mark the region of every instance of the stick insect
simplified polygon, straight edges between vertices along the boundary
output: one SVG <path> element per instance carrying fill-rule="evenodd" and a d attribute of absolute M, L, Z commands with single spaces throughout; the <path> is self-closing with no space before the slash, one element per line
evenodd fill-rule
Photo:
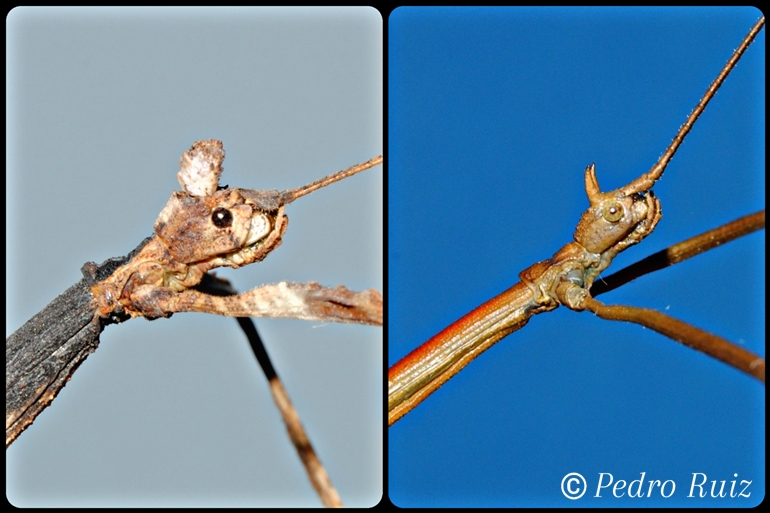
<path fill-rule="evenodd" d="M 156 216 L 178 185 L 175 176 L 180 153 L 196 139 L 219 136 L 226 144 L 225 183 L 260 188 L 287 189 L 381 153 L 381 85 L 380 64 L 381 34 L 365 13 L 323 17 L 317 23 L 273 10 L 241 12 L 235 25 L 232 12 L 209 10 L 202 17 L 166 18 L 159 25 L 151 13 L 117 20 L 106 15 L 89 22 L 84 44 L 82 25 L 65 19 L 51 27 L 43 23 L 34 34 L 34 58 L 23 61 L 38 86 L 24 89 L 35 98 L 24 97 L 21 127 L 42 137 L 11 146 L 19 166 L 9 166 L 9 302 L 11 331 L 80 277 L 79 268 L 87 260 L 98 261 L 125 253 L 150 233 Z M 262 377 L 233 319 L 182 314 L 156 322 L 132 321 L 103 332 L 101 344 L 51 406 L 7 451 L 9 498 L 16 503 L 91 505 L 319 505 L 286 435 Z M 381 333 L 370 335 L 360 326 L 347 333 L 337 325 L 286 320 L 257 321 L 274 362 L 345 505 L 370 504 L 381 496 L 381 404 Z M 381 288 L 381 174 L 366 174 L 326 189 L 326 202 L 311 194 L 289 211 L 291 225 L 280 248 L 260 265 L 222 272 L 240 289 L 283 280 L 346 284 L 349 288 Z M 190 58 L 207 63 L 211 75 L 201 73 Z M 283 21 L 281 33 L 273 31 L 278 16 Z M 41 240 L 49 250 L 37 252 Z"/>
<path fill-rule="evenodd" d="M 649 169 L 760 13 L 753 9 L 692 11 L 672 10 L 513 10 L 437 12 L 404 11 L 392 21 L 391 105 L 422 105 L 424 116 L 404 126 L 408 109 L 391 111 L 391 126 L 414 129 L 391 132 L 389 297 L 410 297 L 408 307 L 389 301 L 390 364 L 476 306 L 518 281 L 517 272 L 549 256 L 569 240 L 586 203 L 581 172 L 594 161 L 603 187 L 616 188 Z M 390 498 L 398 505 L 570 505 L 558 485 L 568 472 L 582 472 L 593 489 L 576 505 L 592 505 L 599 472 L 612 472 L 615 479 L 674 479 L 680 501 L 698 467 L 714 469 L 707 479 L 753 479 L 750 504 L 763 498 L 762 388 L 753 379 L 637 326 L 613 324 L 563 309 L 538 318 L 485 353 L 389 430 Z M 617 257 L 615 270 L 671 244 L 764 207 L 763 134 L 764 37 L 762 33 L 696 125 L 654 191 L 663 203 L 663 219 L 647 242 Z M 672 268 L 655 277 L 647 276 L 603 298 L 606 303 L 653 307 L 720 334 L 763 355 L 762 233 L 703 257 L 692 269 Z M 717 284 L 703 276 L 726 267 L 733 260 L 748 274 Z M 745 295 L 751 298 L 733 316 L 724 314 L 725 305 Z M 405 78 L 418 86 L 399 96 Z M 434 195 L 417 194 L 434 183 Z M 719 467 L 735 469 L 719 478 Z M 419 35 L 406 29 L 420 26 Z"/>

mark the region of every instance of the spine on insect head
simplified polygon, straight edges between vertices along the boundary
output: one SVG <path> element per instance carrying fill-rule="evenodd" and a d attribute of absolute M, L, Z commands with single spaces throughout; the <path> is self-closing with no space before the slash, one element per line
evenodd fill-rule
<path fill-rule="evenodd" d="M 203 197 L 212 195 L 216 192 L 223 169 L 221 165 L 225 157 L 222 141 L 212 139 L 195 142 L 190 149 L 184 152 L 180 159 L 180 169 L 177 178 L 183 191 L 193 196 Z"/>

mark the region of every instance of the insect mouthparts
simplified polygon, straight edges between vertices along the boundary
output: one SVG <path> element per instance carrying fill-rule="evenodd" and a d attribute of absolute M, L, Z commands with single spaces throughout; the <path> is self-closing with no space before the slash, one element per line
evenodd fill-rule
<path fill-rule="evenodd" d="M 245 244 L 247 246 L 252 245 L 270 233 L 271 228 L 268 216 L 261 214 L 257 214 L 252 217 L 248 235 Z"/>

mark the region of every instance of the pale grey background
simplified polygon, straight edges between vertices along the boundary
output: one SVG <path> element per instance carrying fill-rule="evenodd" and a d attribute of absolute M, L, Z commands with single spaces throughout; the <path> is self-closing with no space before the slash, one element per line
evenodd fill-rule
<path fill-rule="evenodd" d="M 251 188 L 293 188 L 382 153 L 382 18 L 375 9 L 22 9 L 12 10 L 7 18 L 7 264 L 7 335 L 80 278 L 81 264 L 126 254 L 151 232 L 154 221 L 176 184 L 179 155 L 198 139 L 219 138 L 227 153 L 222 183 Z M 87 359 L 55 401 L 6 452 L 7 498 L 16 506 L 227 506 L 316 505 L 320 504 L 287 437 L 265 382 L 234 320 L 201 314 L 181 314 L 151 322 L 139 319 L 105 329 L 99 349 Z M 346 505 L 367 507 L 378 502 L 382 493 L 382 332 L 379 328 L 282 320 L 259 320 L 258 327 L 312 439 Z M 282 246 L 261 264 L 222 272 L 241 290 L 286 279 L 382 290 L 382 166 L 303 198 L 287 208 L 290 224 Z"/>

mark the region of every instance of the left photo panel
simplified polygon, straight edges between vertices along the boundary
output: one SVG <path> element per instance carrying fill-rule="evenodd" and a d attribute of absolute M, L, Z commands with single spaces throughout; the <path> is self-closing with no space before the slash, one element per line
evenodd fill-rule
<path fill-rule="evenodd" d="M 17 7 L 7 15 L 6 300 L 6 498 L 16 507 L 266 507 L 375 506 L 383 498 L 383 237 L 383 18 L 375 8 L 58 9 Z M 78 284 L 76 301 L 59 310 L 52 321 L 27 327 L 24 338 L 13 334 L 66 290 Z M 270 363 L 233 317 L 253 316 Z M 228 281 L 239 295 L 225 299 L 222 291 L 205 288 L 209 274 Z M 302 187 L 368 161 L 345 176 L 337 175 L 318 189 Z M 127 257 L 105 268 L 98 267 L 112 257 Z"/>

